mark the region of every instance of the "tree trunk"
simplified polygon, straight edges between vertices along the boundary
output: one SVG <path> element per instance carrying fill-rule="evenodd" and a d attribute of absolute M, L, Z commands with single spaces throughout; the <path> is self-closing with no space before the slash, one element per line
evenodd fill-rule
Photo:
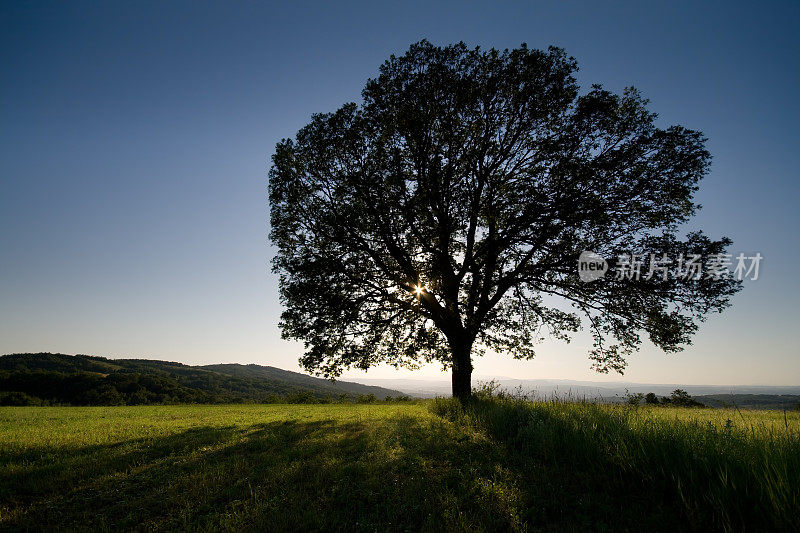
<path fill-rule="evenodd" d="M 471 374 L 473 369 L 471 362 L 471 342 L 459 341 L 461 342 L 451 343 L 451 349 L 453 358 L 452 365 L 452 395 L 462 403 L 466 403 L 471 398 Z"/>

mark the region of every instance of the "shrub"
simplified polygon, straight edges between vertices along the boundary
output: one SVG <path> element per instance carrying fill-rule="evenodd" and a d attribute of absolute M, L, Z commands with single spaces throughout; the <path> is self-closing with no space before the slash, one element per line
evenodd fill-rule
<path fill-rule="evenodd" d="M 377 402 L 377 398 L 374 394 L 370 393 L 371 394 L 360 394 L 357 399 L 357 403 L 372 403 Z"/>
<path fill-rule="evenodd" d="M 638 406 L 642 401 L 644 399 L 644 395 L 641 393 L 629 393 L 626 389 L 625 399 L 626 397 L 626 402 L 630 405 Z"/>
<path fill-rule="evenodd" d="M 705 405 L 695 400 L 684 390 L 680 389 L 675 389 L 677 390 L 673 391 L 670 397 L 670 403 L 675 406 L 682 407 L 705 407 Z"/>
<path fill-rule="evenodd" d="M 0 406 L 28 406 L 41 405 L 42 401 L 38 398 L 29 395 L 22 392 L 14 391 L 9 392 L 0 392 Z"/>

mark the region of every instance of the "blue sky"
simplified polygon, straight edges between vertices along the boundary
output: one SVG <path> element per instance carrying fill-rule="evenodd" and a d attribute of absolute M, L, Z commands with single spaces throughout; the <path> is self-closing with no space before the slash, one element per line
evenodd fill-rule
<path fill-rule="evenodd" d="M 266 174 L 275 142 L 296 132 L 316 112 L 332 111 L 347 101 L 358 101 L 364 84 L 384 59 L 423 37 L 439 45 L 460 41 L 485 47 L 562 46 L 579 61 L 581 86 L 599 82 L 616 91 L 633 84 L 647 96 L 662 125 L 679 124 L 705 132 L 714 162 L 697 198 L 705 206 L 693 223 L 713 236 L 733 237 L 733 252 L 762 253 L 761 279 L 747 283 L 729 311 L 704 323 L 694 345 L 679 355 L 665 355 L 649 345 L 630 360 L 626 381 L 698 384 L 799 384 L 800 372 L 799 252 L 798 120 L 800 116 L 800 3 L 578 2 L 267 3 L 221 2 L 5 2 L 0 5 L 0 353 L 39 351 L 158 358 L 192 363 L 251 362 L 296 370 L 301 345 L 279 339 L 277 281 L 269 271 Z M 624 379 L 591 373 L 586 353 L 590 340 L 580 334 L 572 344 L 544 343 L 535 361 L 517 362 L 493 354 L 476 361 L 476 374 L 531 378 Z M 413 373 L 377 368 L 365 377 L 441 376 L 434 366 Z"/>

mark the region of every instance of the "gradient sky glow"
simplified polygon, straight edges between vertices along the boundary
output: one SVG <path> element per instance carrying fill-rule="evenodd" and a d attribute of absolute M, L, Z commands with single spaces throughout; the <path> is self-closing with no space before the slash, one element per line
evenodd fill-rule
<path fill-rule="evenodd" d="M 624 380 L 656 383 L 800 385 L 800 238 L 798 169 L 800 165 L 800 2 L 614 2 L 605 7 L 589 2 L 509 3 L 369 2 L 365 3 L 170 2 L 3 2 L 0 6 L 0 353 L 43 351 L 167 359 L 193 364 L 223 362 L 257 363 L 295 370 L 302 345 L 279 339 L 277 279 L 269 271 L 267 171 L 274 144 L 309 122 L 311 113 L 333 111 L 347 101 L 359 101 L 362 87 L 384 59 L 425 37 L 437 45 L 460 41 L 485 47 L 561 46 L 578 60 L 582 87 L 598 82 L 615 91 L 634 84 L 648 98 L 662 125 L 679 124 L 705 132 L 714 161 L 697 197 L 704 207 L 693 223 L 714 237 L 726 235 L 734 240 L 733 252 L 762 253 L 760 280 L 747 283 L 726 314 L 711 316 L 686 352 L 668 356 L 649 345 L 631 359 Z M 571 344 L 545 343 L 534 361 L 520 362 L 492 355 L 476 360 L 476 374 L 532 378 L 620 380 L 589 371 L 588 336 L 580 335 Z M 365 377 L 441 377 L 436 366 L 413 373 L 377 368 Z"/>

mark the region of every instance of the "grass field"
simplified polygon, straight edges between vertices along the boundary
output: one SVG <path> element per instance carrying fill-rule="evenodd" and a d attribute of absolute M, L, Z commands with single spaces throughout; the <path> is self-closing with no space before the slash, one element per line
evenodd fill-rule
<path fill-rule="evenodd" d="M 483 398 L 466 410 L 448 399 L 409 404 L 377 404 L 95 407 L 0 407 L 0 529 L 118 530 L 122 529 L 327 530 L 395 531 L 414 530 L 629 530 L 756 529 L 791 529 L 800 513 L 797 490 L 800 468 L 800 413 L 630 407 L 519 401 L 506 398 Z"/>

